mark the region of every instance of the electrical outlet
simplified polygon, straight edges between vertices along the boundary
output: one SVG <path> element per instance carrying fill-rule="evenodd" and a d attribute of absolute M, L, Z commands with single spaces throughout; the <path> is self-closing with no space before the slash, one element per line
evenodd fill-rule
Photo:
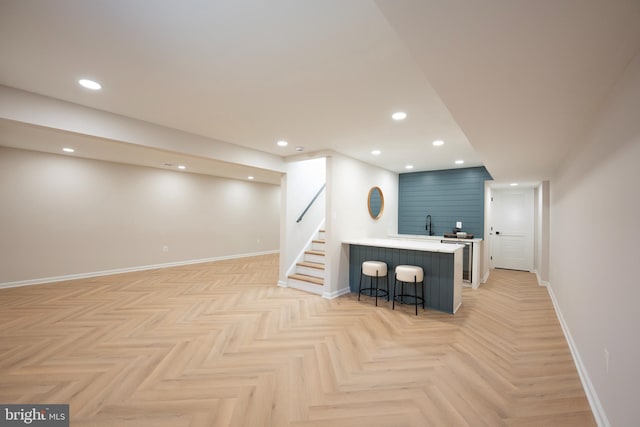
<path fill-rule="evenodd" d="M 166 245 L 165 244 L 162 248 L 162 252 L 167 253 L 169 251 L 169 247 Z"/>
<path fill-rule="evenodd" d="M 457 223 L 456 221 L 456 228 L 461 229 L 462 229 L 462 222 L 458 221 Z"/>
<path fill-rule="evenodd" d="M 610 356 L 607 348 L 604 348 L 605 369 L 605 370 L 608 375 L 609 369 L 609 364 Z"/>

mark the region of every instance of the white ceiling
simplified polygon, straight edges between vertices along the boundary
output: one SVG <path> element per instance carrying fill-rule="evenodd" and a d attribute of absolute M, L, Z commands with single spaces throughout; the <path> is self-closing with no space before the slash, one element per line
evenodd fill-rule
<path fill-rule="evenodd" d="M 381 10 L 441 97 L 493 176 L 501 180 L 543 180 L 552 178 L 563 160 L 581 146 L 581 136 L 597 114 L 613 85 L 640 49 L 640 0 L 473 1 L 463 0 L 432 1 L 416 0 L 376 0 Z"/>
<path fill-rule="evenodd" d="M 303 146 L 306 152 L 333 150 L 396 172 L 405 172 L 405 164 L 414 164 L 414 171 L 452 168 L 454 159 L 465 159 L 465 166 L 486 165 L 495 178 L 508 181 L 547 179 L 575 145 L 581 132 L 640 45 L 640 17 L 638 1 L 565 0 L 552 2 L 385 0 L 334 0 L 312 1 L 288 0 L 182 0 L 95 0 L 0 0 L 0 84 L 283 156 L 296 155 L 295 146 Z M 90 93 L 75 83 L 83 76 L 102 82 L 103 91 Z M 389 116 L 400 109 L 408 113 L 407 121 L 393 122 Z M 282 137 L 291 143 L 283 150 L 274 143 Z M 435 138 L 447 141 L 440 149 L 430 145 Z M 371 156 L 372 149 L 381 149 L 382 156 Z M 174 153 L 180 153 L 180 142 L 176 140 Z"/>
<path fill-rule="evenodd" d="M 0 146 L 58 154 L 62 154 L 61 149 L 66 147 L 75 149 L 75 153 L 66 155 L 101 160 L 105 161 L 158 168 L 169 170 L 178 171 L 178 166 L 185 166 L 184 172 L 218 176 L 242 180 L 247 180 L 247 176 L 253 176 L 255 181 L 272 184 L 279 185 L 281 181 L 281 173 L 276 171 L 217 160 L 200 156 L 187 155 L 183 153 L 158 149 L 92 136 L 26 124 L 15 121 L 0 119 Z"/>

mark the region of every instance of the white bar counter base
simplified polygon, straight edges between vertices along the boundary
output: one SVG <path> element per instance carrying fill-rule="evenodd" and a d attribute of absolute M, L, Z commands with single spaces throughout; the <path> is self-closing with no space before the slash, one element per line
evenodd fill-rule
<path fill-rule="evenodd" d="M 453 269 L 444 274 L 452 281 L 447 286 L 449 290 L 452 300 L 448 300 L 447 306 L 451 307 L 445 311 L 451 313 L 455 313 L 462 304 L 462 288 L 463 253 L 464 245 L 450 244 L 444 244 L 434 240 L 394 238 L 351 238 L 343 241 L 342 243 L 353 247 L 362 246 L 375 248 L 379 248 L 426 252 L 445 254 L 451 254 L 454 263 L 450 264 Z M 355 260 L 350 259 L 350 281 L 355 281 L 355 276 L 359 276 L 360 267 Z M 393 270 L 396 265 L 389 265 L 390 270 L 389 275 L 390 281 L 393 282 Z M 350 287 L 353 293 L 355 283 Z M 431 273 L 425 270 L 425 276 Z M 350 256 L 354 253 L 350 250 Z M 426 287 L 430 284 L 425 282 Z"/>

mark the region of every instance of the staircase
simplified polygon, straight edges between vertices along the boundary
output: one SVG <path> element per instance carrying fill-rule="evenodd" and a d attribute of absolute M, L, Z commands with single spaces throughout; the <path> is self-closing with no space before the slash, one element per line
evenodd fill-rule
<path fill-rule="evenodd" d="M 312 240 L 311 247 L 304 252 L 303 259 L 296 264 L 294 273 L 288 276 L 288 286 L 299 289 L 315 293 L 321 294 L 323 290 L 325 271 L 325 230 L 319 230 L 315 239 Z"/>

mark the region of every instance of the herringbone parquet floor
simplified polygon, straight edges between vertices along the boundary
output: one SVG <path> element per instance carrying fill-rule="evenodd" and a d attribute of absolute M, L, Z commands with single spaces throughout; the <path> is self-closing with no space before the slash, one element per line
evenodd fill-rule
<path fill-rule="evenodd" d="M 331 301 L 295 290 L 276 287 L 278 258 L 274 255 L 18 288 L 0 290 L 0 403 L 70 403 L 72 426 L 298 426 L 554 426 L 587 426 L 595 424 L 546 289 L 537 286 L 533 274 L 496 270 L 479 290 L 464 289 L 463 306 L 455 316 L 427 310 L 416 317 L 408 306 L 393 311 L 384 303 L 375 308 L 372 299 L 346 296 Z"/>

